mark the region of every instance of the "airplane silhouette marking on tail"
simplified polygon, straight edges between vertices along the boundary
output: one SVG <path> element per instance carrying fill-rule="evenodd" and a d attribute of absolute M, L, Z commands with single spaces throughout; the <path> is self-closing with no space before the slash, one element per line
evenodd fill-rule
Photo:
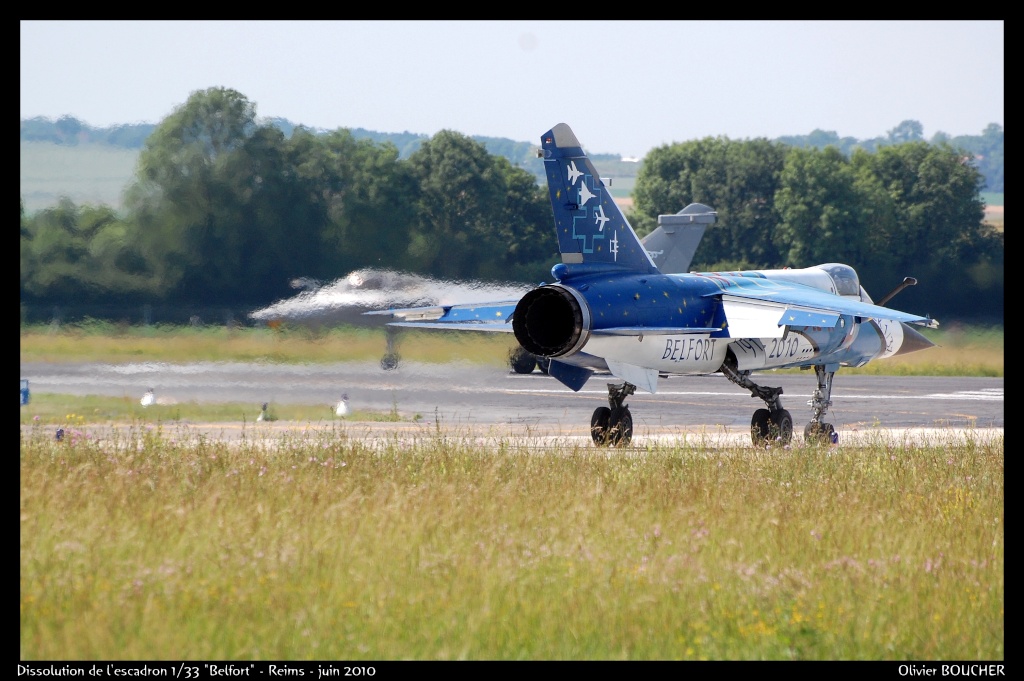
<path fill-rule="evenodd" d="M 646 273 L 659 273 L 658 269 L 608 190 L 589 158 L 585 154 L 571 129 L 561 122 L 542 137 L 542 149 L 562 261 L 566 264 L 595 264 Z"/>

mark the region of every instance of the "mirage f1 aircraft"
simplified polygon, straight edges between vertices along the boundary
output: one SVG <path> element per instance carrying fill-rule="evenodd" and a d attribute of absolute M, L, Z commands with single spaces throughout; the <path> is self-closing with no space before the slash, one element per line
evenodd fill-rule
<path fill-rule="evenodd" d="M 756 384 L 751 377 L 753 370 L 813 367 L 817 384 L 810 401 L 811 419 L 803 433 L 808 442 L 837 441 L 835 426 L 825 421 L 835 372 L 842 366 L 860 367 L 872 360 L 918 351 L 935 345 L 909 325 L 938 326 L 934 320 L 874 304 L 849 265 L 830 263 L 799 269 L 664 274 L 627 221 L 568 125 L 561 123 L 543 135 L 541 147 L 562 261 L 550 270 L 555 282 L 534 287 L 516 300 L 400 309 L 367 313 L 392 315 L 394 326 L 513 333 L 520 345 L 535 356 L 550 359 L 547 373 L 574 391 L 580 390 L 595 371 L 608 371 L 618 382 L 608 383 L 608 406 L 596 408 L 591 418 L 591 433 L 595 444 L 621 446 L 630 442 L 634 426 L 626 398 L 638 388 L 656 394 L 659 377 L 720 373 L 764 402 L 751 418 L 753 444 L 789 443 L 793 436 L 793 418 L 781 403 L 782 388 Z M 882 300 L 883 304 L 904 286 L 917 282 L 910 278 Z M 704 207 L 696 204 L 704 220 L 710 222 Z"/>

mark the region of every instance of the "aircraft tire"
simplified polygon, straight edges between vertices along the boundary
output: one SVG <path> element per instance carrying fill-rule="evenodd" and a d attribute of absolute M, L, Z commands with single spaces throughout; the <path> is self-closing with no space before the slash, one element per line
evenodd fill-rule
<path fill-rule="evenodd" d="M 609 421 L 609 443 L 614 446 L 628 446 L 631 440 L 633 429 L 633 425 L 631 413 L 627 407 L 624 406 L 611 411 Z"/>
<path fill-rule="evenodd" d="M 546 357 L 538 357 L 536 361 L 538 370 L 547 375 L 549 372 L 549 370 L 551 359 Z"/>
<path fill-rule="evenodd" d="M 592 439 L 596 445 L 601 446 L 608 444 L 608 433 L 611 410 L 607 407 L 598 407 L 593 413 L 591 421 L 591 433 Z"/>
<path fill-rule="evenodd" d="M 399 355 L 396 353 L 387 353 L 382 358 L 380 363 L 382 370 L 388 371 L 396 369 L 399 364 Z"/>
<path fill-rule="evenodd" d="M 819 423 L 811 421 L 805 428 L 804 437 L 806 444 L 828 444 L 832 442 L 836 431 L 831 423 Z"/>
<path fill-rule="evenodd" d="M 762 408 L 755 411 L 751 420 L 751 435 L 753 446 L 764 446 L 768 441 L 771 422 L 771 412 L 767 409 Z"/>
<path fill-rule="evenodd" d="M 532 373 L 537 363 L 536 357 L 531 353 L 520 346 L 513 351 L 510 356 L 510 366 L 515 373 L 522 374 L 527 374 Z"/>
<path fill-rule="evenodd" d="M 781 409 L 770 413 L 771 430 L 771 434 L 777 438 L 783 446 L 790 445 L 793 435 L 793 420 L 790 412 L 784 409 Z"/>

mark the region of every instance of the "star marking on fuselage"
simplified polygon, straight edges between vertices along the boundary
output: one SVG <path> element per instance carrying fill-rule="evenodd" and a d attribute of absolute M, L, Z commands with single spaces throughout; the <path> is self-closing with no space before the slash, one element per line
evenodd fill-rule
<path fill-rule="evenodd" d="M 570 185 L 574 185 L 578 178 L 583 175 L 583 172 L 578 170 L 575 165 L 575 161 L 570 161 L 570 163 L 567 167 L 568 178 L 570 182 Z"/>
<path fill-rule="evenodd" d="M 596 210 L 595 223 L 599 225 L 599 231 L 603 231 L 606 222 L 611 219 L 604 214 L 603 206 L 598 205 Z"/>

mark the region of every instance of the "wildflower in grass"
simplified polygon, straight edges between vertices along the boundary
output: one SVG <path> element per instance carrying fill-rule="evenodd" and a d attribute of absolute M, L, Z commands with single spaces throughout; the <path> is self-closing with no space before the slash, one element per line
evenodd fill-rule
<path fill-rule="evenodd" d="M 38 421 L 40 420 L 40 416 L 38 415 L 34 415 L 33 417 L 33 421 Z"/>

